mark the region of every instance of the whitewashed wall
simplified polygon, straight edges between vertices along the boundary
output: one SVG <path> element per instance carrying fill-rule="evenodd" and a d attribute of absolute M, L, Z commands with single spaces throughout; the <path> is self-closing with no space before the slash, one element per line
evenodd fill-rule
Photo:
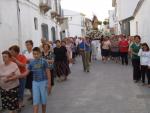
<path fill-rule="evenodd" d="M 52 40 L 51 35 L 51 28 L 54 27 L 56 28 L 56 24 L 53 19 L 52 21 L 50 14 L 50 11 L 45 14 L 46 15 L 41 14 L 39 9 L 38 7 L 38 2 L 37 2 L 34 0 L 33 4 L 37 5 L 37 6 L 32 5 L 25 2 L 24 3 L 20 3 L 21 15 L 21 24 L 22 30 L 21 28 L 22 32 L 22 38 L 23 46 L 25 41 L 25 40 L 32 39 L 34 41 L 34 45 L 37 46 L 39 46 L 40 42 L 40 40 L 42 37 L 41 24 L 43 24 L 43 23 L 48 25 L 49 36 L 49 40 Z M 35 30 L 34 20 L 35 16 L 38 20 L 38 28 L 39 29 Z M 59 35 L 55 35 L 57 36 L 57 39 L 61 38 L 60 37 Z M 59 33 L 59 30 L 58 31 Z"/>
<path fill-rule="evenodd" d="M 49 36 L 49 40 L 52 40 L 51 35 L 51 28 L 54 27 L 55 27 L 56 30 L 56 24 L 54 20 L 52 19 L 50 14 L 51 10 L 46 13 L 46 15 L 41 14 L 39 8 L 39 0 L 31 0 L 28 2 L 25 0 L 19 0 L 20 13 L 21 29 L 21 36 L 18 35 L 18 27 L 17 8 L 17 4 L 16 0 L 0 0 L 0 52 L 1 52 L 6 49 L 8 49 L 9 46 L 16 44 L 20 46 L 22 50 L 25 48 L 24 43 L 26 40 L 31 39 L 34 41 L 34 46 L 39 46 L 41 37 L 42 37 L 41 24 L 44 23 L 48 25 Z M 35 30 L 34 19 L 35 16 L 38 20 L 38 30 Z M 56 39 L 60 39 L 60 27 L 58 24 L 57 28 L 58 28 L 56 35 L 57 36 Z M 52 6 L 54 6 L 54 0 L 52 0 Z M 53 10 L 55 10 L 55 7 L 53 7 Z M 0 56 L 0 62 L 1 60 L 1 54 Z"/>
<path fill-rule="evenodd" d="M 138 34 L 136 33 L 137 32 L 139 32 L 138 33 L 142 38 L 142 41 L 145 42 L 147 42 L 150 46 L 150 21 L 149 16 L 150 6 L 149 8 L 150 4 L 150 0 L 145 0 L 145 1 L 139 11 L 135 17 L 135 19 L 130 23 L 132 23 L 131 27 L 131 31 L 132 35 Z M 138 23 L 137 26 L 137 28 L 136 27 L 136 23 Z M 136 28 L 137 29 L 139 30 L 137 31 Z"/>
<path fill-rule="evenodd" d="M 121 32 L 121 28 L 119 22 L 120 21 L 121 21 L 130 17 L 133 16 L 134 11 L 139 1 L 140 0 L 116 0 L 115 12 L 116 16 L 116 21 L 119 21 L 117 22 L 116 22 L 115 26 L 116 34 L 120 34 Z M 133 24 L 132 22 L 131 24 Z"/>
<path fill-rule="evenodd" d="M 18 28 L 17 13 L 16 4 L 15 0 L 0 0 L 0 63 L 1 61 L 1 52 L 4 50 L 8 49 L 10 45 L 17 44 L 18 44 Z"/>
<path fill-rule="evenodd" d="M 109 26 L 110 28 L 114 28 L 116 22 L 115 17 L 115 10 L 109 10 Z"/>
<path fill-rule="evenodd" d="M 136 7 L 138 2 L 140 1 L 138 0 L 116 0 L 117 6 L 117 14 L 118 20 L 122 20 L 132 16 Z"/>
<path fill-rule="evenodd" d="M 135 20 L 131 20 L 130 23 L 130 35 L 133 36 L 138 34 L 137 31 L 138 33 L 136 26 L 136 21 Z"/>
<path fill-rule="evenodd" d="M 0 48 L 1 50 L 8 47 L 8 44 L 11 44 L 18 43 L 18 28 L 17 13 L 16 4 L 13 0 L 9 1 L 1 0 L 0 3 L 0 19 L 1 17 L 0 22 Z M 11 9 L 11 14 L 10 12 Z"/>
<path fill-rule="evenodd" d="M 68 19 L 69 24 L 68 22 L 69 28 L 69 32 L 67 34 L 70 36 L 74 36 L 72 37 L 76 36 L 81 37 L 82 36 L 82 32 L 81 29 L 84 29 L 85 31 L 85 27 L 83 27 L 81 23 L 82 23 L 82 19 L 84 18 L 84 19 L 86 18 L 79 13 L 74 11 L 68 10 L 64 10 L 64 15 L 71 18 Z"/>

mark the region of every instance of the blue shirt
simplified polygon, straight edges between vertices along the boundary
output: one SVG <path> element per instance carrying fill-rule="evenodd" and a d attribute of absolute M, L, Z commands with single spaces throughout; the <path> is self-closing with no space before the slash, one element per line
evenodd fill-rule
<path fill-rule="evenodd" d="M 48 65 L 47 61 L 42 58 L 38 59 L 35 59 L 30 62 L 28 66 L 28 68 L 31 72 L 32 70 L 33 76 L 33 81 L 37 81 L 38 82 L 42 81 L 47 80 L 46 71 L 47 67 L 48 69 Z"/>
<path fill-rule="evenodd" d="M 90 44 L 88 44 L 84 42 L 82 42 L 81 44 L 80 42 L 79 48 L 85 50 L 86 52 L 90 52 L 91 51 Z"/>

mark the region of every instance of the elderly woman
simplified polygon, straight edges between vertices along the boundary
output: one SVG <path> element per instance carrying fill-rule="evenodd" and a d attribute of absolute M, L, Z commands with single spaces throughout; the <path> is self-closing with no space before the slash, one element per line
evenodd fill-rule
<path fill-rule="evenodd" d="M 11 58 L 11 54 L 7 51 L 3 51 L 5 52 L 2 52 L 2 55 L 4 64 L 1 64 L 0 67 L 0 81 L 1 91 L 0 89 L 2 104 L 2 108 L 10 111 L 8 112 L 11 113 L 15 113 L 15 112 L 19 107 L 18 93 L 19 89 L 19 81 L 18 79 L 14 80 L 10 80 L 9 77 L 14 76 L 19 76 L 20 74 L 19 68 L 18 67 L 16 63 L 12 62 Z"/>
<path fill-rule="evenodd" d="M 58 78 L 58 82 L 59 80 L 60 82 L 66 80 L 67 80 L 67 78 L 70 73 L 70 69 L 68 65 L 68 56 L 66 47 L 61 45 L 61 43 L 58 39 L 56 42 L 56 47 L 54 49 L 55 60 L 54 61 L 55 66 Z"/>
<path fill-rule="evenodd" d="M 54 86 L 54 54 L 49 44 L 47 43 L 46 42 L 43 46 L 42 57 L 48 62 L 50 71 L 51 73 L 51 85 Z"/>
<path fill-rule="evenodd" d="M 20 54 L 20 47 L 16 45 L 14 45 L 10 47 L 9 50 L 12 56 L 12 61 L 18 65 L 19 69 L 21 74 L 25 73 L 27 71 L 26 66 L 27 61 L 26 57 L 22 54 Z M 26 76 L 25 76 L 21 78 L 19 78 L 19 84 L 20 82 L 19 87 L 19 108 L 24 107 L 24 102 L 23 104 L 24 96 L 24 91 L 26 83 Z"/>
<path fill-rule="evenodd" d="M 110 45 L 112 58 L 117 64 L 119 61 L 119 55 L 120 57 L 119 52 L 119 40 L 117 36 L 113 36 L 110 41 L 111 41 L 111 47 Z"/>

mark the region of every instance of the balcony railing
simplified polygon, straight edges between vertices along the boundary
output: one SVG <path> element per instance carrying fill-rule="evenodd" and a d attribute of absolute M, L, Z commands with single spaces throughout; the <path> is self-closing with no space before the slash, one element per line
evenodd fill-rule
<path fill-rule="evenodd" d="M 51 17 L 54 18 L 58 16 L 57 12 L 55 11 L 51 11 Z"/>
<path fill-rule="evenodd" d="M 57 15 L 56 19 L 59 24 L 63 24 L 64 20 L 67 19 L 66 17 L 58 16 Z"/>
<path fill-rule="evenodd" d="M 40 0 L 40 4 L 39 5 L 41 12 L 45 12 L 44 13 L 48 12 L 51 8 L 51 0 Z"/>

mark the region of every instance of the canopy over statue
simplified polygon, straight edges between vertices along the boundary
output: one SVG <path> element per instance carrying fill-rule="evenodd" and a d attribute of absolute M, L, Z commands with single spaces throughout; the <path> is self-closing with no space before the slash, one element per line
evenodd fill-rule
<path fill-rule="evenodd" d="M 97 39 L 101 38 L 102 34 L 103 33 L 99 31 L 98 26 L 99 24 L 100 26 L 100 23 L 96 15 L 93 16 L 92 25 L 93 26 L 92 30 L 91 30 L 87 32 L 87 36 L 91 38 L 92 39 Z"/>

